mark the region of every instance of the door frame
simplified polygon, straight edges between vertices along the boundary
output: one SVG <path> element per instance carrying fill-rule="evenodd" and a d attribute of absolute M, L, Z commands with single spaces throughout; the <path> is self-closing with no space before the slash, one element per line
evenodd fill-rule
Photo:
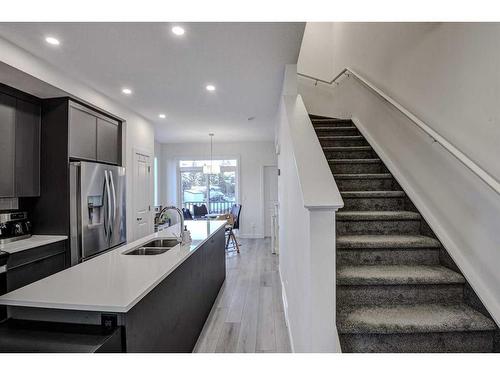
<path fill-rule="evenodd" d="M 153 154 L 151 152 L 141 148 L 133 147 L 132 150 L 133 151 L 132 158 L 132 190 L 131 188 L 132 193 L 131 197 L 132 201 L 132 213 L 135 213 L 130 217 L 135 217 L 136 208 L 135 195 L 135 187 L 136 179 L 135 177 L 136 157 L 137 154 L 148 157 L 149 159 L 149 204 L 149 209 L 150 221 L 149 230 L 151 234 L 154 232 L 154 226 L 152 214 L 153 210 L 151 208 L 153 204 L 152 199 L 154 193 L 152 190 L 154 189 L 153 185 L 155 182 L 151 181 L 153 173 L 152 175 L 151 171 Z M 132 219 L 132 230 L 133 240 L 137 240 L 136 235 L 135 219 Z"/>
<path fill-rule="evenodd" d="M 266 207 L 265 196 L 265 168 L 268 167 L 272 167 L 276 168 L 277 171 L 278 169 L 278 165 L 276 164 L 265 164 L 261 166 L 261 182 L 260 186 L 261 202 L 261 219 L 263 224 L 262 225 L 263 232 L 262 233 L 262 238 L 265 238 L 266 231 L 265 224 Z"/>

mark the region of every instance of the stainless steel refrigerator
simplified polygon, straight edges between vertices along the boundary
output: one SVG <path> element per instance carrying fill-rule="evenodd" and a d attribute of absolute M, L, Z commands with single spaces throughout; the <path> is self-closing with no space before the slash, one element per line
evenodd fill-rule
<path fill-rule="evenodd" d="M 96 255 L 120 244 L 126 242 L 125 168 L 121 167 L 89 162 L 71 162 L 70 167 L 70 207 L 71 226 L 70 231 L 71 265 L 87 260 Z"/>

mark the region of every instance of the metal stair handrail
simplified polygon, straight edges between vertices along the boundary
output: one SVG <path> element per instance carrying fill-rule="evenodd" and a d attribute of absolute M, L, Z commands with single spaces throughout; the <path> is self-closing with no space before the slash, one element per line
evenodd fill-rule
<path fill-rule="evenodd" d="M 323 80 L 309 75 L 297 72 L 297 75 L 308 79 L 314 80 L 316 84 L 319 82 L 330 85 L 339 85 L 338 80 L 345 75 L 348 77 L 352 76 L 355 78 L 385 101 L 394 107 L 429 136 L 433 141 L 438 143 L 475 174 L 485 183 L 498 194 L 500 194 L 500 182 L 467 156 L 461 151 L 442 136 L 391 97 L 379 89 L 373 84 L 351 68 L 346 67 L 330 81 Z"/>

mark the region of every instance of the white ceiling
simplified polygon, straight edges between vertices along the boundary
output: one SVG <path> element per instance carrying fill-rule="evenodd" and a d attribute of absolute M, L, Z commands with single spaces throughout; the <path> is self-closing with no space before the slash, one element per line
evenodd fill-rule
<path fill-rule="evenodd" d="M 0 23 L 0 36 L 54 65 L 63 71 L 98 90 L 153 122 L 155 126 L 157 140 L 161 142 L 198 142 L 208 138 L 208 132 L 215 132 L 216 141 L 247 141 L 272 139 L 274 130 L 272 121 L 277 109 L 285 64 L 293 64 L 297 61 L 305 23 L 181 23 L 187 32 L 181 37 L 174 35 L 170 30 L 173 24 L 169 23 Z M 57 47 L 48 45 L 43 39 L 49 34 L 61 40 L 61 45 Z M 126 86 L 132 88 L 134 95 L 126 96 L 121 93 L 121 88 Z M 214 93 L 206 92 L 205 87 L 209 82 L 218 88 Z M 164 121 L 158 118 L 158 113 L 166 113 L 168 117 Z"/>

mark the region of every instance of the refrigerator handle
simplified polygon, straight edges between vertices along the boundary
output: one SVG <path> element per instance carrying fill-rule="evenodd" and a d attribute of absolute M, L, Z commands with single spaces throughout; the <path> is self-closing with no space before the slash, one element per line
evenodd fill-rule
<path fill-rule="evenodd" d="M 103 216 L 103 223 L 104 231 L 106 239 L 108 239 L 108 231 L 107 224 L 108 226 L 107 219 L 107 214 L 106 209 Z M 105 179 L 103 185 L 103 191 L 102 195 L 103 199 L 103 207 L 105 210 L 106 206 L 104 203 L 104 201 L 107 197 L 106 180 L 106 176 L 105 174 Z"/>
<path fill-rule="evenodd" d="M 111 187 L 113 204 L 113 217 L 112 224 L 113 226 L 116 221 L 116 192 L 115 188 L 113 175 L 111 170 L 109 170 L 109 178 Z"/>
<path fill-rule="evenodd" d="M 105 224 L 105 228 L 107 229 L 108 234 L 107 233 L 108 239 L 108 241 L 111 234 L 111 199 L 109 182 L 108 171 L 104 169 L 105 179 L 106 194 L 107 200 L 107 212 L 105 213 L 107 216 L 107 228 Z"/>

